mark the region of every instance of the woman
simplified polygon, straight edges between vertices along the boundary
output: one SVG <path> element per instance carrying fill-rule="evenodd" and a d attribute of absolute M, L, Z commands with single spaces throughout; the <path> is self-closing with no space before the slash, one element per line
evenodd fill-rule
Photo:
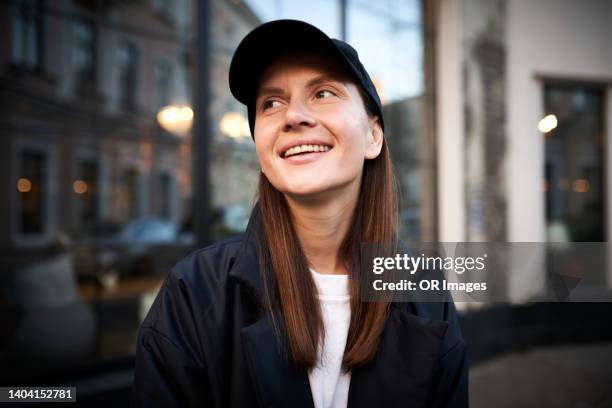
<path fill-rule="evenodd" d="M 359 284 L 360 243 L 394 243 L 397 213 L 395 193 L 380 99 L 355 50 L 343 42 L 331 39 L 312 25 L 293 20 L 281 20 L 259 26 L 240 43 L 230 66 L 230 88 L 235 97 L 248 106 L 249 120 L 261 168 L 258 199 L 244 236 L 199 250 L 177 264 L 165 282 L 139 333 L 133 400 L 136 406 L 290 407 L 467 406 L 467 364 L 465 350 L 453 302 L 421 303 L 361 302 Z"/>

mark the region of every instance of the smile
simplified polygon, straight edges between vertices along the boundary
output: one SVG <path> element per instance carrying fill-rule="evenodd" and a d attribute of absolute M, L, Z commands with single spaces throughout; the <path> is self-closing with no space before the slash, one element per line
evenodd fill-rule
<path fill-rule="evenodd" d="M 325 152 L 330 151 L 331 147 L 327 145 L 316 145 L 308 144 L 306 145 L 301 145 L 292 147 L 286 150 L 282 156 L 283 158 L 287 158 L 291 156 L 299 155 L 316 152 Z"/>

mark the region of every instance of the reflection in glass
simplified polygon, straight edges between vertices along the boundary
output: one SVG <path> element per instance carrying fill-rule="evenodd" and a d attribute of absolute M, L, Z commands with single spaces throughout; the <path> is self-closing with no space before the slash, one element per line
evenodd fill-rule
<path fill-rule="evenodd" d="M 95 31 L 93 23 L 87 20 L 82 20 L 80 21 L 76 21 L 73 26 L 73 41 L 72 58 L 74 70 L 77 76 L 81 81 L 94 79 L 95 67 L 94 63 L 95 57 Z"/>
<path fill-rule="evenodd" d="M 21 212 L 20 216 L 21 222 L 21 234 L 42 234 L 44 230 L 43 218 L 44 214 L 44 198 L 46 189 L 44 173 L 46 164 L 46 158 L 44 153 L 38 152 L 23 151 L 21 154 L 21 176 L 18 182 Z"/>
<path fill-rule="evenodd" d="M 577 85 L 550 84 L 545 87 L 544 100 L 545 113 L 556 116 L 558 125 L 544 134 L 546 155 L 545 172 L 546 215 L 548 227 L 548 240 L 553 241 L 565 239 L 572 241 L 588 241 L 595 242 L 604 241 L 603 186 L 603 137 L 602 94 L 601 90 L 587 88 Z"/>
<path fill-rule="evenodd" d="M 116 2 L 20 0 L 0 3 L 0 20 L 8 22 L 6 33 L 7 59 L 0 61 L 0 102 L 6 123 L 0 143 L 6 154 L 1 162 L 8 177 L 2 198 L 6 206 L 1 224 L 11 227 L 0 230 L 0 378 L 19 379 L 45 372 L 49 379 L 61 374 L 73 379 L 79 371 L 133 353 L 136 333 L 143 312 L 141 307 L 155 294 L 171 267 L 193 248 L 192 220 L 191 128 L 195 67 L 195 1 Z M 155 118 L 160 107 L 179 102 L 189 123 L 180 137 L 162 128 Z"/>
<path fill-rule="evenodd" d="M 40 10 L 36 0 L 0 2 L 0 19 L 14 22 L 7 30 L 10 60 L 0 67 L 0 103 L 9 123 L 0 141 L 7 152 L 10 185 L 3 199 L 10 210 L 2 213 L 4 224 L 18 227 L 3 229 L 0 242 L 3 265 L 0 276 L 0 314 L 3 318 L 3 336 L 0 340 L 0 375 L 27 376 L 31 367 L 76 377 L 78 370 L 133 354 L 137 328 L 169 270 L 194 247 L 193 217 L 205 208 L 196 208 L 193 197 L 192 109 L 198 74 L 195 48 L 196 40 L 195 1 L 98 2 L 84 1 L 46 2 Z M 212 242 L 234 235 L 245 229 L 255 193 L 260 170 L 248 130 L 246 109 L 229 93 L 227 72 L 234 50 L 245 35 L 262 22 L 279 18 L 297 18 L 311 22 L 336 39 L 341 36 L 341 2 L 327 0 L 248 2 L 212 2 L 210 62 L 211 100 L 203 107 L 211 119 L 210 151 Z M 427 182 L 417 170 L 420 165 L 419 140 L 408 136 L 418 131 L 421 91 L 419 44 L 409 43 L 419 35 L 419 7 L 404 2 L 392 10 L 385 5 L 369 5 L 365 3 L 349 4 L 348 38 L 362 54 L 384 97 L 390 143 L 399 155 L 394 160 L 416 166 L 403 168 L 397 173 L 415 201 L 401 215 L 418 227 L 420 186 Z M 177 107 L 185 118 L 179 130 L 158 119 L 161 107 Z M 30 331 L 18 328 L 35 321 L 43 326 L 31 326 L 64 348 L 34 347 L 41 340 Z M 356 31 L 370 31 L 385 55 L 379 53 Z M 389 61 L 387 41 L 404 51 Z M 28 76 L 17 75 L 16 64 L 33 70 Z M 395 26 L 389 13 L 407 21 Z M 41 55 L 55 56 L 42 65 Z M 14 361 L 23 362 L 21 373 Z M 20 350 L 6 346 L 17 342 Z M 39 238 L 33 246 L 30 236 Z"/>
<path fill-rule="evenodd" d="M 124 109 L 136 109 L 136 100 L 138 65 L 138 52 L 136 47 L 131 41 L 123 40 L 118 50 L 119 82 L 122 105 Z"/>
<path fill-rule="evenodd" d="M 169 62 L 163 58 L 155 62 L 154 70 L 156 98 L 156 106 L 158 110 L 170 103 L 171 81 L 172 70 Z"/>
<path fill-rule="evenodd" d="M 41 20 L 39 17 L 39 11 L 40 4 L 38 0 L 22 0 L 15 1 L 12 19 L 12 58 L 15 65 L 28 69 L 33 70 L 39 67 L 40 52 L 39 41 L 41 30 Z"/>

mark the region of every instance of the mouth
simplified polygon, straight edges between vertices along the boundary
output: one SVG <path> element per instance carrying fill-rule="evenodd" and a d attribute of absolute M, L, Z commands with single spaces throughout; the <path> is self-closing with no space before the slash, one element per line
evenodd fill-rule
<path fill-rule="evenodd" d="M 308 155 L 314 153 L 323 153 L 328 151 L 332 149 L 332 146 L 324 144 L 305 144 L 303 145 L 293 146 L 281 153 L 281 157 L 285 159 L 290 157 L 297 156 L 303 156 Z"/>

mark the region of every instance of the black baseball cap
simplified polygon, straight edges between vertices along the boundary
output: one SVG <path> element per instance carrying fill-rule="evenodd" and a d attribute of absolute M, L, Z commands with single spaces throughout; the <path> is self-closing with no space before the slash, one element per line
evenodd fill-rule
<path fill-rule="evenodd" d="M 236 99 L 246 105 L 248 109 L 248 119 L 252 137 L 254 137 L 255 111 L 254 106 L 258 84 L 265 69 L 275 60 L 283 55 L 299 51 L 314 52 L 328 56 L 344 65 L 355 81 L 371 99 L 376 110 L 375 114 L 379 117 L 381 127 L 384 131 L 384 123 L 380 98 L 369 75 L 360 61 L 357 51 L 346 42 L 328 37 L 323 31 L 308 23 L 297 20 L 284 19 L 265 23 L 252 30 L 241 42 L 234 53 L 229 70 L 229 84 L 231 92 Z"/>

